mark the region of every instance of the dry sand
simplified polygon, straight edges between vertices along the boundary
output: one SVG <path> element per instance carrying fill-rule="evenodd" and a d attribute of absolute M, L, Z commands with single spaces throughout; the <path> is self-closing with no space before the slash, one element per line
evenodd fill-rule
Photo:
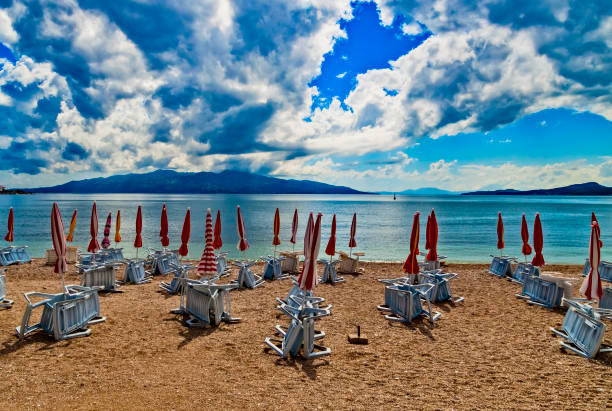
<path fill-rule="evenodd" d="M 100 297 L 102 315 L 108 317 L 105 323 L 91 326 L 91 336 L 60 342 L 43 333 L 32 334 L 20 343 L 13 328 L 20 323 L 25 308 L 24 291 L 60 292 L 60 280 L 50 267 L 37 260 L 32 263 L 7 269 L 7 297 L 16 301 L 12 309 L 0 311 L 0 387 L 0 403 L 7 408 L 46 408 L 113 409 L 264 408 L 385 409 L 390 408 L 467 409 L 495 409 L 562 408 L 603 410 L 612 406 L 612 355 L 602 355 L 592 361 L 561 351 L 548 326 L 560 327 L 565 311 L 544 309 L 515 298 L 520 286 L 484 273 L 485 265 L 452 265 L 446 270 L 460 274 L 453 284 L 456 295 L 465 297 L 465 303 L 435 305 L 444 316 L 433 326 L 421 319 L 410 325 L 387 322 L 375 307 L 383 301 L 383 285 L 375 280 L 398 275 L 400 264 L 365 263 L 365 275 L 347 277 L 346 284 L 318 286 L 316 293 L 333 305 L 332 315 L 317 322 L 317 327 L 328 333 L 321 343 L 331 348 L 332 355 L 311 361 L 301 359 L 283 360 L 264 349 L 264 338 L 273 335 L 274 325 L 288 323 L 275 307 L 275 297 L 285 297 L 291 281 L 272 281 L 257 289 L 231 292 L 233 315 L 244 318 L 240 324 L 222 324 L 219 328 L 195 329 L 186 327 L 181 318 L 168 312 L 179 305 L 179 297 L 158 293 L 158 283 L 166 278 L 157 277 L 147 285 L 123 285 L 124 294 L 105 294 Z M 359 325 L 370 340 L 369 346 L 349 345 L 346 337 Z M 577 277 L 579 266 L 553 266 L 546 269 Z M 67 283 L 79 283 L 79 275 L 70 273 Z M 612 339 L 609 329 L 605 340 Z"/>

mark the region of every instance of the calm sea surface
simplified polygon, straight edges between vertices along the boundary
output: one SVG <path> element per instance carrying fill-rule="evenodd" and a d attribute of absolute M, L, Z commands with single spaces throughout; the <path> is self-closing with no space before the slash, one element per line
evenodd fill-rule
<path fill-rule="evenodd" d="M 604 245 L 602 259 L 612 259 L 612 197 L 423 196 L 399 196 L 395 202 L 391 196 L 361 195 L 160 195 L 126 194 L 81 195 L 67 194 L 36 194 L 38 195 L 0 196 L 0 239 L 4 238 L 9 207 L 14 207 L 15 218 L 14 245 L 28 245 L 32 257 L 43 257 L 46 249 L 51 248 L 50 217 L 52 202 L 58 202 L 67 231 L 73 210 L 79 209 L 74 244 L 85 250 L 89 239 L 89 223 L 92 201 L 97 201 L 99 224 L 98 242 L 102 242 L 104 225 L 109 212 L 113 213 L 112 241 L 114 235 L 115 213 L 121 209 L 121 245 L 126 256 L 135 256 L 133 245 L 137 205 L 143 205 L 143 248 L 138 254 L 143 255 L 147 247 L 160 249 L 159 234 L 161 206 L 166 203 L 169 217 L 171 248 L 178 248 L 186 208 L 191 207 L 192 231 L 188 257 L 198 259 L 204 248 L 205 209 L 211 208 L 214 220 L 217 209 L 221 209 L 223 249 L 233 258 L 241 257 L 236 248 L 238 240 L 236 229 L 236 206 L 241 205 L 246 228 L 246 237 L 251 246 L 246 255 L 253 258 L 272 253 L 272 225 L 275 208 L 280 208 L 281 226 L 281 244 L 278 250 L 291 249 L 289 242 L 292 216 L 295 208 L 299 210 L 298 248 L 302 249 L 304 228 L 310 211 L 323 213 L 321 256 L 326 246 L 333 214 L 337 216 L 337 250 L 348 250 L 347 246 L 352 215 L 357 212 L 357 251 L 365 251 L 367 260 L 399 261 L 407 257 L 413 212 L 421 211 L 421 231 L 420 246 L 424 249 L 426 216 L 431 209 L 435 209 L 439 226 L 438 253 L 448 256 L 450 261 L 479 262 L 490 260 L 489 254 L 496 253 L 496 212 L 501 211 L 504 219 L 506 254 L 518 256 L 521 248 L 520 227 L 522 213 L 526 213 L 531 235 L 535 213 L 540 212 L 544 234 L 544 255 L 547 263 L 582 263 L 587 255 L 590 232 L 590 214 L 593 210 L 599 219 Z"/>

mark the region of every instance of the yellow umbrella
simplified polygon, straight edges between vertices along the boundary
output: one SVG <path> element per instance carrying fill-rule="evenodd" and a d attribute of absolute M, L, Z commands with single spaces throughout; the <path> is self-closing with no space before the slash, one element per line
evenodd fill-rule
<path fill-rule="evenodd" d="M 66 236 L 66 241 L 71 242 L 73 241 L 74 232 L 76 225 L 77 210 L 75 209 L 72 216 L 70 224 L 69 233 L 67 237 Z"/>
<path fill-rule="evenodd" d="M 120 210 L 117 211 L 116 220 L 116 230 L 114 240 L 117 243 L 121 242 L 120 227 L 120 219 L 121 221 L 120 214 Z"/>

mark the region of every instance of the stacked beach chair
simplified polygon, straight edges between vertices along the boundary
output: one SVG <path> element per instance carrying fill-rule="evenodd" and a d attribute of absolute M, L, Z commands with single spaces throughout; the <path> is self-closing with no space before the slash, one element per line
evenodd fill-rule
<path fill-rule="evenodd" d="M 288 278 L 288 275 L 284 274 L 282 266 L 285 257 L 281 256 L 278 257 L 274 256 L 266 256 L 261 258 L 265 263 L 265 264 L 262 276 L 264 280 L 277 280 L 284 279 Z"/>
<path fill-rule="evenodd" d="M 100 309 L 98 293 L 96 289 L 72 285 L 66 287 L 64 293 L 54 294 L 31 292 L 24 294 L 27 304 L 22 320 L 21 325 L 16 328 L 16 333 L 21 340 L 34 331 L 41 330 L 51 335 L 58 341 L 89 335 L 91 331 L 87 326 L 105 321 L 105 318 L 100 316 Z M 38 309 L 42 309 L 40 321 L 30 326 L 30 321 L 33 311 Z M 41 300 L 32 301 L 36 298 Z"/>
<path fill-rule="evenodd" d="M 11 246 L 0 249 L 0 264 L 3 266 L 10 266 L 8 265 L 27 263 L 31 262 L 31 258 L 27 250 L 27 246 L 20 246 L 18 247 L 14 246 Z"/>
<path fill-rule="evenodd" d="M 365 256 L 365 252 L 354 252 L 350 255 L 341 251 L 337 253 L 340 255 L 340 260 L 336 267 L 337 272 L 343 274 L 360 274 L 364 272 L 363 268 L 359 267 L 359 257 Z"/>
<path fill-rule="evenodd" d="M 237 288 L 244 288 L 253 289 L 258 287 L 264 284 L 265 280 L 260 276 L 252 272 L 251 268 L 255 263 L 255 261 L 238 261 L 231 264 L 239 268 L 239 272 L 237 280 L 232 281 L 232 283 L 237 285 Z"/>
<path fill-rule="evenodd" d="M 6 299 L 6 278 L 4 274 L 4 270 L 3 268 L 1 272 L 0 270 L 0 308 L 11 308 L 14 302 L 13 300 Z"/>
<path fill-rule="evenodd" d="M 142 284 L 150 282 L 152 277 L 150 271 L 145 270 L 145 261 L 141 259 L 135 259 L 131 260 L 124 260 L 125 267 L 123 280 L 119 283 L 124 284 L 128 283 L 137 284 Z"/>
<path fill-rule="evenodd" d="M 266 338 L 265 343 L 274 353 L 284 358 L 301 355 L 307 359 L 322 357 L 330 354 L 332 350 L 314 342 L 325 337 L 325 332 L 315 330 L 315 321 L 330 314 L 331 305 L 321 308 L 320 305 L 325 299 L 312 296 L 302 290 L 295 282 L 285 301 L 277 299 L 279 304 L 277 307 L 281 312 L 289 317 L 290 322 L 286 329 L 277 324 L 274 329 L 283 339 Z"/>
<path fill-rule="evenodd" d="M 176 264 L 172 263 L 168 268 L 172 269 L 174 273 L 172 280 L 169 282 L 161 282 L 158 287 L 169 294 L 175 294 L 184 292 L 183 287 L 187 284 L 192 283 L 197 283 L 197 280 L 192 280 L 188 278 L 188 271 L 197 267 L 189 264 Z"/>
<path fill-rule="evenodd" d="M 337 267 L 341 262 L 343 260 L 333 260 L 321 259 L 317 262 L 324 264 L 324 269 L 323 274 L 320 280 L 323 284 L 324 283 L 336 284 L 345 282 L 344 277 L 338 275 L 338 271 Z"/>
<path fill-rule="evenodd" d="M 76 266 L 82 275 L 81 286 L 86 287 L 90 287 L 100 291 L 115 292 L 123 292 L 117 288 L 121 285 L 116 279 L 116 269 L 119 263 L 109 262 L 102 263 L 94 262 L 87 265 L 76 264 Z"/>

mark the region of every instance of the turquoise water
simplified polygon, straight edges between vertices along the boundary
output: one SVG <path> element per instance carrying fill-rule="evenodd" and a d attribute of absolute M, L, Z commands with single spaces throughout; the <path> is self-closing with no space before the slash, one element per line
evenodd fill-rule
<path fill-rule="evenodd" d="M 189 245 L 189 258 L 199 258 L 203 250 L 206 207 L 210 207 L 214 216 L 217 209 L 221 209 L 223 249 L 233 258 L 238 258 L 236 224 L 236 204 L 241 206 L 246 228 L 246 236 L 251 246 L 246 255 L 251 258 L 272 253 L 272 224 L 275 207 L 280 208 L 281 224 L 281 243 L 278 250 L 291 249 L 289 241 L 294 208 L 299 210 L 299 238 L 297 248 L 301 249 L 306 220 L 310 211 L 321 212 L 323 216 L 321 256 L 327 243 L 332 215 L 337 214 L 337 250 L 347 250 L 350 223 L 354 212 L 358 214 L 356 251 L 365 251 L 367 260 L 400 261 L 407 256 L 412 217 L 416 210 L 422 213 L 420 246 L 424 249 L 426 216 L 431 209 L 435 209 L 439 226 L 439 253 L 448 256 L 450 261 L 479 262 L 489 260 L 489 254 L 496 253 L 496 226 L 497 212 L 502 211 L 505 228 L 505 254 L 520 255 L 520 231 L 521 213 L 526 213 L 531 234 L 535 213 L 540 211 L 544 233 L 544 255 L 547 263 L 582 263 L 587 255 L 590 230 L 590 214 L 593 210 L 599 219 L 604 245 L 603 258 L 612 259 L 612 197 L 594 197 L 438 196 L 399 196 L 395 202 L 391 196 L 361 195 L 168 195 L 118 194 L 107 195 L 39 194 L 15 196 L 11 195 L 0 196 L 0 238 L 4 237 L 8 208 L 13 205 L 15 216 L 14 245 L 28 245 L 32 257 L 43 257 L 46 249 L 51 248 L 50 223 L 51 204 L 58 201 L 67 230 L 73 209 L 79 209 L 74 244 L 85 250 L 89 239 L 89 222 L 92 200 L 97 202 L 99 222 L 99 243 L 108 212 L 113 212 L 112 240 L 114 236 L 114 218 L 117 210 L 121 209 L 123 245 L 125 256 L 135 256 L 133 245 L 137 205 L 143 206 L 143 246 L 160 249 L 159 225 L 162 203 L 166 203 L 169 217 L 171 248 L 179 248 L 182 225 L 187 206 L 192 208 L 192 233 Z"/>

